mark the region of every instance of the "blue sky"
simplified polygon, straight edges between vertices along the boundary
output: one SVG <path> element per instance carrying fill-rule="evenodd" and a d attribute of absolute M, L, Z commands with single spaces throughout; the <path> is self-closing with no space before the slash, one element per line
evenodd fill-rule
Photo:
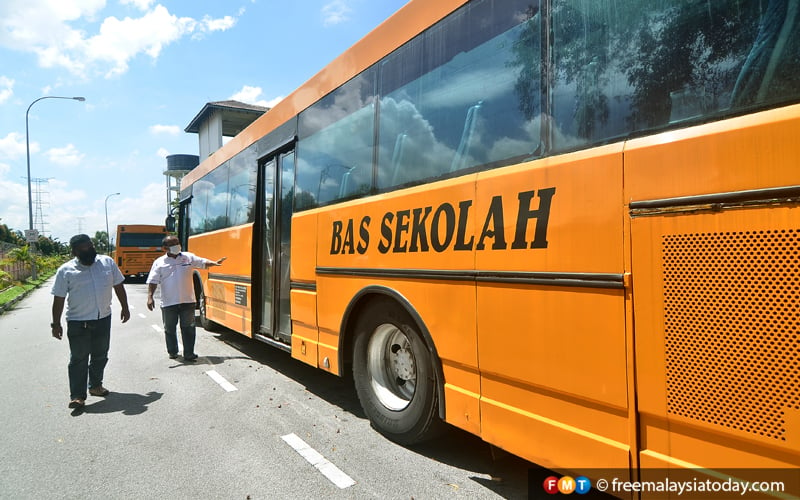
<path fill-rule="evenodd" d="M 105 199 L 110 193 L 121 193 L 108 199 L 108 218 L 112 236 L 117 223 L 163 223 L 166 212 L 165 156 L 173 154 L 198 154 L 198 136 L 182 131 L 207 102 L 231 99 L 270 107 L 318 72 L 321 68 L 403 6 L 406 0 L 227 0 L 1 0 L 0 5 L 0 222 L 18 230 L 28 229 L 28 206 L 25 131 L 26 108 L 41 96 L 85 96 L 85 102 L 49 98 L 35 103 L 28 114 L 32 178 L 50 179 L 41 185 L 45 233 L 66 242 L 78 230 L 92 235 L 105 228 Z"/>

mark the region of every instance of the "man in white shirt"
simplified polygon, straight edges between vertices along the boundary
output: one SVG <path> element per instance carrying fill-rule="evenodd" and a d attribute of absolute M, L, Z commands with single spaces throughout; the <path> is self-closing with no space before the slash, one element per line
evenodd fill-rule
<path fill-rule="evenodd" d="M 161 308 L 167 349 L 170 359 L 178 358 L 178 348 L 176 326 L 179 321 L 184 351 L 183 359 L 188 362 L 194 362 L 198 357 L 194 351 L 196 335 L 195 330 L 195 309 L 196 299 L 193 286 L 192 269 L 222 265 L 225 257 L 215 261 L 197 256 L 189 252 L 183 252 L 177 236 L 166 236 L 161 244 L 167 253 L 154 261 L 146 281 L 148 285 L 147 307 L 150 311 L 154 309 L 154 293 L 160 283 L 161 287 Z"/>
<path fill-rule="evenodd" d="M 123 323 L 128 321 L 130 316 L 124 284 L 124 277 L 111 257 L 97 254 L 88 235 L 80 234 L 70 238 L 70 245 L 75 258 L 59 266 L 51 292 L 53 296 L 51 332 L 53 337 L 60 340 L 63 335 L 61 317 L 66 299 L 67 334 L 70 347 L 70 360 L 68 368 L 71 397 L 69 408 L 79 408 L 84 406 L 87 395 L 87 376 L 89 393 L 95 396 L 106 396 L 110 392 L 102 386 L 110 340 L 112 288 L 122 306 L 121 319 Z"/>

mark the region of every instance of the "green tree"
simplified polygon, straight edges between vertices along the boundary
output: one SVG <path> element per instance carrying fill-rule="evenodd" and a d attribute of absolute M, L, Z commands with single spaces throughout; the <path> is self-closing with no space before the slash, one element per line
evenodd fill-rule
<path fill-rule="evenodd" d="M 30 247 L 27 245 L 17 247 L 8 252 L 7 260 L 12 263 L 21 262 L 25 264 L 30 270 L 35 259 L 35 255 L 30 251 Z"/>
<path fill-rule="evenodd" d="M 110 248 L 108 235 L 106 231 L 97 231 L 94 237 L 91 238 L 94 246 L 98 252 L 110 254 Z"/>
<path fill-rule="evenodd" d="M 11 229 L 5 224 L 0 224 L 0 241 L 10 243 L 16 245 L 24 245 L 26 241 L 22 238 L 20 233 Z"/>
<path fill-rule="evenodd" d="M 38 252 L 45 256 L 49 256 L 58 255 L 64 253 L 66 245 L 56 240 L 49 238 L 51 237 L 40 236 L 37 242 L 37 246 Z"/>

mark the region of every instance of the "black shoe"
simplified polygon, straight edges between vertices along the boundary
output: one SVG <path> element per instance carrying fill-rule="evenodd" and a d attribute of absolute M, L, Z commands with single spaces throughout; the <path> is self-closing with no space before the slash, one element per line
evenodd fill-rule
<path fill-rule="evenodd" d="M 184 356 L 184 361 L 189 362 L 194 362 L 196 361 L 198 357 L 197 355 L 192 355 L 194 356 Z"/>
<path fill-rule="evenodd" d="M 176 359 L 178 356 L 177 352 L 176 354 L 169 354 L 169 358 L 172 359 Z"/>

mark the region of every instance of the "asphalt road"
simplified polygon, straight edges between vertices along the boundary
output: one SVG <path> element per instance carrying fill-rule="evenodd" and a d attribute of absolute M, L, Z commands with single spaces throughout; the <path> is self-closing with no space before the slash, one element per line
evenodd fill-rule
<path fill-rule="evenodd" d="M 372 429 L 361 410 L 351 380 L 335 377 L 291 359 L 286 353 L 231 332 L 211 333 L 198 327 L 197 364 L 168 359 L 161 329 L 160 311 L 147 311 L 145 284 L 126 284 L 132 317 L 128 324 L 119 323 L 119 306 L 114 297 L 111 345 L 104 383 L 112 392 L 107 398 L 90 397 L 84 410 L 68 410 L 68 342 L 50 336 L 51 280 L 0 317 L 1 358 L 0 449 L 0 499 L 76 499 L 151 498 L 155 499 L 392 498 L 527 498 L 530 463 L 495 449 L 457 428 L 435 441 L 411 448 L 393 444 Z"/>

